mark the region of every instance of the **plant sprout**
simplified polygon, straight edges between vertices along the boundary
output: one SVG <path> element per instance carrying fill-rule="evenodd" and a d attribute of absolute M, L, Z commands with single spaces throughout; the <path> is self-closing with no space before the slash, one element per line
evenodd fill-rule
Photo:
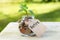
<path fill-rule="evenodd" d="M 28 10 L 28 8 L 26 4 L 21 4 L 21 8 L 20 6 L 21 10 L 20 8 L 19 12 L 24 11 L 26 14 L 28 18 L 28 12 L 32 15 L 34 16 L 34 14 L 32 10 Z"/>

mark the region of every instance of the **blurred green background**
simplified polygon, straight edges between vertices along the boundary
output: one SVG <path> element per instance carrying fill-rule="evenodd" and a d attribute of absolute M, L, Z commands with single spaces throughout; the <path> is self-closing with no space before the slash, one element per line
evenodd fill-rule
<path fill-rule="evenodd" d="M 0 0 L 0 33 L 2 31 L 9 22 L 15 22 L 19 20 L 24 14 L 19 14 L 21 13 L 25 13 L 23 12 L 18 12 L 18 11 L 20 8 L 20 4 L 23 3 L 27 3 L 28 8 L 32 10 L 33 10 L 33 11 L 35 14 L 35 18 L 38 19 L 43 22 L 60 22 L 60 0 Z"/>

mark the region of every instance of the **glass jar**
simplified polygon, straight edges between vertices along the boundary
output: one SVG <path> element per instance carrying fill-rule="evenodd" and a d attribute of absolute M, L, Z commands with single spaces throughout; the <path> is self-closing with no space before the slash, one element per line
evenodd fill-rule
<path fill-rule="evenodd" d="M 28 22 L 30 18 L 31 20 L 34 19 L 34 16 L 30 16 L 26 17 L 28 16 L 23 16 L 21 21 L 19 23 L 19 29 L 23 36 L 34 36 L 36 35 L 32 32 L 33 31 L 28 28 Z"/>

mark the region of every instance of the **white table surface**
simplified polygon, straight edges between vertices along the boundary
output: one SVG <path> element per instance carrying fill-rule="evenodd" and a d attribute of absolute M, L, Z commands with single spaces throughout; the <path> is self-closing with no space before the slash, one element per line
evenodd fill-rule
<path fill-rule="evenodd" d="M 46 25 L 47 30 L 46 31 L 46 32 L 43 36 L 38 38 L 39 37 L 34 36 L 36 37 L 27 37 L 29 36 L 26 37 L 22 36 L 22 35 L 19 31 L 18 27 L 18 23 L 16 22 L 12 22 L 10 23 L 6 26 L 6 27 L 0 34 L 0 40 L 60 40 L 60 22 L 41 22 L 45 25 Z"/>

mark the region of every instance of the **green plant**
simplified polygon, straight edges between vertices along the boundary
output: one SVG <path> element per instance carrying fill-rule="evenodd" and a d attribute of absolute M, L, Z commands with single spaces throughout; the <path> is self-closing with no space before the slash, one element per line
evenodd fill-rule
<path fill-rule="evenodd" d="M 29 13 L 34 16 L 34 14 L 32 10 L 28 10 L 28 8 L 26 4 L 21 4 L 20 8 L 22 8 L 18 11 L 20 12 L 24 11 L 26 14 L 28 18 L 28 14 L 29 16 L 28 12 Z"/>

